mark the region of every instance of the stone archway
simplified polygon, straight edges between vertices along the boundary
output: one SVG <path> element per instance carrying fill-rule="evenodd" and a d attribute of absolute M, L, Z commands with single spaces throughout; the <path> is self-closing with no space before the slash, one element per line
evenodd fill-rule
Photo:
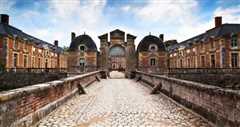
<path fill-rule="evenodd" d="M 125 71 L 126 67 L 126 52 L 124 47 L 120 45 L 116 45 L 112 46 L 109 50 L 109 63 L 110 65 L 109 70 Z"/>

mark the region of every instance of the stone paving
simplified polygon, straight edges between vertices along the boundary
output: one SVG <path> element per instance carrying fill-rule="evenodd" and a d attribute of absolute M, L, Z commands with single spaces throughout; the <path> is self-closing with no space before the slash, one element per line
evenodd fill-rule
<path fill-rule="evenodd" d="M 78 95 L 74 97 L 61 106 L 46 117 L 38 123 L 37 127 L 112 127 L 124 127 L 122 126 L 131 127 L 138 127 L 136 126 L 145 127 L 210 127 L 210 125 L 199 117 L 194 115 L 180 107 L 161 94 L 155 95 L 150 95 L 150 89 L 132 80 L 126 79 L 119 79 L 119 75 L 117 75 L 117 79 L 104 79 L 97 83 L 93 84 L 87 88 L 87 94 L 83 95 Z"/>

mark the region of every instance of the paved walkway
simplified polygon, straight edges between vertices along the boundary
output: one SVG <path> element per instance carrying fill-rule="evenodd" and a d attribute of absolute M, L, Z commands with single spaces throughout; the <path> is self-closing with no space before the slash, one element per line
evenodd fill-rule
<path fill-rule="evenodd" d="M 105 79 L 98 83 L 95 83 L 87 88 L 87 95 L 76 96 L 54 111 L 41 121 L 37 126 L 42 127 L 106 127 L 115 126 L 120 127 L 124 126 L 133 127 L 139 126 L 160 127 L 211 127 L 200 118 L 186 111 L 170 101 L 169 99 L 162 95 L 150 95 L 150 90 L 146 87 L 132 80 L 126 79 Z"/>

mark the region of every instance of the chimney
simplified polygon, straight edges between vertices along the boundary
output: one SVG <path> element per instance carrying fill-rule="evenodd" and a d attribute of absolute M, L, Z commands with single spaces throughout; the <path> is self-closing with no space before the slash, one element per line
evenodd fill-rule
<path fill-rule="evenodd" d="M 58 47 L 58 40 L 55 40 L 54 43 L 55 46 Z"/>
<path fill-rule="evenodd" d="M 0 14 L 0 23 L 7 24 L 8 26 L 9 22 L 9 16 L 6 14 Z"/>
<path fill-rule="evenodd" d="M 221 16 L 217 16 L 216 18 L 215 16 L 215 27 L 218 27 L 222 25 L 222 17 Z"/>
<path fill-rule="evenodd" d="M 72 32 L 71 35 L 71 43 L 75 38 L 76 36 L 74 32 Z"/>
<path fill-rule="evenodd" d="M 163 41 L 164 41 L 164 34 L 160 34 L 159 37 L 160 40 Z"/>

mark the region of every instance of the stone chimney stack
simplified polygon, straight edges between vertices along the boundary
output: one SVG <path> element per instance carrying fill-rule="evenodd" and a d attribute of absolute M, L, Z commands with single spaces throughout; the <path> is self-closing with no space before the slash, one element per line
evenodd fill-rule
<path fill-rule="evenodd" d="M 160 40 L 163 41 L 164 41 L 164 34 L 160 34 L 159 37 Z"/>
<path fill-rule="evenodd" d="M 74 32 L 72 32 L 71 35 L 71 43 L 75 38 L 76 36 Z"/>
<path fill-rule="evenodd" d="M 215 16 L 215 27 L 220 27 L 222 24 L 222 17 L 221 16 L 217 16 L 216 18 Z"/>
<path fill-rule="evenodd" d="M 55 46 L 58 47 L 58 40 L 55 40 L 54 43 Z"/>
<path fill-rule="evenodd" d="M 7 24 L 8 26 L 9 22 L 9 16 L 6 14 L 0 14 L 0 23 Z"/>

